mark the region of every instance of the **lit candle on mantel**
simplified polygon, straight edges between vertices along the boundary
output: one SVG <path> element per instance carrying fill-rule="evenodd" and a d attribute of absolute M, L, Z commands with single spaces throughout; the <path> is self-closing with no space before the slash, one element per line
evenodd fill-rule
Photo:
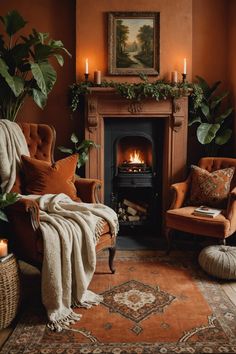
<path fill-rule="evenodd" d="M 184 59 L 184 63 L 183 74 L 187 74 L 187 61 L 185 57 Z"/>
<path fill-rule="evenodd" d="M 88 58 L 86 58 L 85 63 L 85 74 L 88 74 L 89 73 L 88 68 Z"/>
<path fill-rule="evenodd" d="M 7 239 L 0 239 L 0 257 L 4 257 L 8 255 L 8 243 Z"/>

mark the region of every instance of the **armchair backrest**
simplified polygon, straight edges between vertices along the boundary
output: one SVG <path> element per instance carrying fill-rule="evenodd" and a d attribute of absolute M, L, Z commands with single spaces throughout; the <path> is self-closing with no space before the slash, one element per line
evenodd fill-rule
<path fill-rule="evenodd" d="M 222 169 L 230 167 L 235 167 L 235 172 L 233 178 L 231 182 L 231 191 L 236 185 L 236 159 L 232 158 L 220 157 L 203 157 L 205 158 L 201 158 L 198 164 L 200 168 L 206 169 L 208 172 L 212 172 L 216 170 Z"/>
<path fill-rule="evenodd" d="M 53 158 L 55 144 L 56 136 L 55 130 L 53 127 L 46 124 L 24 123 L 18 123 L 23 132 L 24 136 L 25 136 L 28 147 L 29 148 L 30 156 L 37 159 L 47 161 L 52 163 L 54 161 Z M 15 183 L 12 189 L 13 192 L 22 193 L 22 180 L 21 171 L 18 171 Z"/>

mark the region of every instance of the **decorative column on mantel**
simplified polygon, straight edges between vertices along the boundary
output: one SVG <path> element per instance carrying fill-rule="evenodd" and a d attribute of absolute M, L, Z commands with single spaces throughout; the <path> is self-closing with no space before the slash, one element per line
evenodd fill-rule
<path fill-rule="evenodd" d="M 97 149 L 91 149 L 88 163 L 86 165 L 86 178 L 95 178 L 104 181 L 104 126 L 106 118 L 118 118 L 122 119 L 127 118 L 158 119 L 163 119 L 165 123 L 164 125 L 163 170 L 163 211 L 169 207 L 170 195 L 170 184 L 181 180 L 186 177 L 187 147 L 187 130 L 188 124 L 187 97 L 183 97 L 176 99 L 170 99 L 158 101 L 154 99 L 148 98 L 139 102 L 131 101 L 121 97 L 113 88 L 90 88 L 90 94 L 86 95 L 85 100 L 86 104 L 85 111 L 85 139 L 91 139 L 101 147 Z M 102 187 L 100 199 L 103 201 L 104 190 Z"/>

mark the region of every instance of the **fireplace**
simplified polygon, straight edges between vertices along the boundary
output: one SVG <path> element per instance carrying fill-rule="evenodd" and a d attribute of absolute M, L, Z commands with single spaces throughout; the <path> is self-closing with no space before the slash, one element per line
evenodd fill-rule
<path fill-rule="evenodd" d="M 102 179 L 103 185 L 100 191 L 100 200 L 115 209 L 118 213 L 121 225 L 152 225 L 155 230 L 162 223 L 165 210 L 169 207 L 171 193 L 169 184 L 185 179 L 187 151 L 187 96 L 179 99 L 173 99 L 158 102 L 152 99 L 146 99 L 141 102 L 133 102 L 120 97 L 112 88 L 91 88 L 91 93 L 85 96 L 85 138 L 95 141 L 101 147 L 97 149 L 91 149 L 89 160 L 86 166 L 84 177 Z"/>
<path fill-rule="evenodd" d="M 162 120 L 153 120 L 142 117 L 129 119 L 129 117 L 122 119 L 115 117 L 111 118 L 106 118 L 104 122 L 104 182 L 105 186 L 104 195 L 104 203 L 112 207 L 117 212 L 119 221 L 121 227 L 125 226 L 129 227 L 144 226 L 150 229 L 159 227 L 161 223 L 160 211 L 162 198 L 162 181 L 163 137 L 164 125 Z"/>

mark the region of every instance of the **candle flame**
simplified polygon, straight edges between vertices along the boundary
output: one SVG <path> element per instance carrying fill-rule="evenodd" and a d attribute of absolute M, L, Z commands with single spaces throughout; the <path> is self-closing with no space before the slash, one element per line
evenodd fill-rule
<path fill-rule="evenodd" d="M 135 150 L 133 150 L 135 151 L 131 153 L 129 157 L 130 163 L 144 163 L 144 160 L 142 160 L 141 156 L 139 151 Z"/>

